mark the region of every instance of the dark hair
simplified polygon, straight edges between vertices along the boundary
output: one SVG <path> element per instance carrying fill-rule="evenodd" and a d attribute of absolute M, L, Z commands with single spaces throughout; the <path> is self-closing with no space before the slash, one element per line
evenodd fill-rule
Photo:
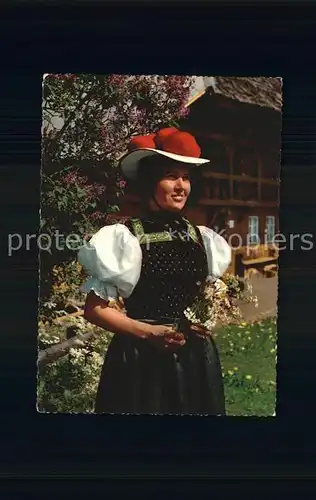
<path fill-rule="evenodd" d="M 137 178 L 134 182 L 129 181 L 129 186 L 142 200 L 145 196 L 146 199 L 153 194 L 158 181 L 162 178 L 168 168 L 169 159 L 167 157 L 165 162 L 161 163 L 161 157 L 157 155 L 142 158 L 139 163 Z M 192 166 L 190 173 L 191 183 L 191 191 L 186 206 L 190 206 L 195 205 L 202 195 L 202 188 L 203 184 L 202 181 L 201 168 L 198 166 Z M 174 164 L 174 160 L 170 159 L 170 163 Z"/>

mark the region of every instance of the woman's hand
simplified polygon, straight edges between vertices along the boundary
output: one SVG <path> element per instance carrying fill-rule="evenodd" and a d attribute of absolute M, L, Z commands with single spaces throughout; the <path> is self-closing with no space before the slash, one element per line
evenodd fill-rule
<path fill-rule="evenodd" d="M 159 348 L 167 350 L 175 350 L 181 347 L 185 344 L 185 339 L 183 334 L 170 327 L 163 325 L 153 325 L 150 332 L 147 336 L 148 341 Z"/>
<path fill-rule="evenodd" d="M 211 332 L 202 326 L 200 326 L 192 324 L 190 327 L 191 331 L 193 331 L 199 337 L 204 339 L 210 337 L 211 333 Z"/>

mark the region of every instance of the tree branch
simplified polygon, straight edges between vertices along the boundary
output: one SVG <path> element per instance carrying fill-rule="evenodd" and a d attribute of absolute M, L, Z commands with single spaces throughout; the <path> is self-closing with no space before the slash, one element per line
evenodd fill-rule
<path fill-rule="evenodd" d="M 85 96 L 80 98 L 76 109 L 72 112 L 71 112 L 60 131 L 56 134 L 55 141 L 60 141 L 61 138 L 65 132 L 69 125 L 74 119 L 76 114 L 83 104 L 90 101 L 90 99 L 95 92 L 96 90 L 95 86 L 92 86 Z"/>
<path fill-rule="evenodd" d="M 78 335 L 72 338 L 57 344 L 51 347 L 46 349 L 39 352 L 37 365 L 39 370 L 59 359 L 59 358 L 65 356 L 69 352 L 72 347 L 82 347 L 86 341 L 96 334 L 95 332 L 91 331 L 82 335 Z"/>

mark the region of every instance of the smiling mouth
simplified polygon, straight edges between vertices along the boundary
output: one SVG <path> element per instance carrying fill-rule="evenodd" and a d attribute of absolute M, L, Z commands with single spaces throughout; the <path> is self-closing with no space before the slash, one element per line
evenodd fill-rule
<path fill-rule="evenodd" d="M 181 195 L 176 195 L 178 196 L 173 196 L 172 199 L 179 202 L 184 200 L 185 198 L 185 197 Z"/>

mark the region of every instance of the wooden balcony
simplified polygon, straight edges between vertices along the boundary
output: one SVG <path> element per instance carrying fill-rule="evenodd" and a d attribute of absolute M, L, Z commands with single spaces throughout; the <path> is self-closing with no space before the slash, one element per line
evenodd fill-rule
<path fill-rule="evenodd" d="M 254 177 L 244 174 L 246 175 L 233 175 L 215 172 L 209 172 L 205 171 L 204 173 L 203 171 L 203 177 L 207 178 L 222 179 L 237 181 L 257 183 L 263 184 L 274 185 L 276 186 L 280 184 L 280 181 L 277 179 L 269 179 L 261 177 Z"/>
<path fill-rule="evenodd" d="M 253 200 L 245 201 L 230 198 L 226 199 L 203 198 L 199 200 L 198 205 L 205 206 L 237 206 L 258 207 L 275 208 L 279 208 L 279 201 L 263 201 Z"/>
<path fill-rule="evenodd" d="M 274 208 L 278 208 L 280 202 L 276 201 L 271 201 L 265 202 L 254 200 L 246 201 L 226 198 L 226 199 L 205 198 L 201 198 L 197 204 L 201 206 L 226 206 L 259 207 Z M 137 203 L 141 202 L 137 196 L 129 194 L 124 195 L 124 202 Z"/>

